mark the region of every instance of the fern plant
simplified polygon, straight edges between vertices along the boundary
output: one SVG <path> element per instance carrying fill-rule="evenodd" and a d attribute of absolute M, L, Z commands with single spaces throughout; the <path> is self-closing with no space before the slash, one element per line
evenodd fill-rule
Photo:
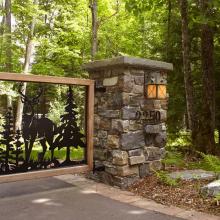
<path fill-rule="evenodd" d="M 178 185 L 178 179 L 174 179 L 169 176 L 168 173 L 169 172 L 161 171 L 156 171 L 154 170 L 155 173 L 160 182 L 166 185 L 174 187 Z"/>
<path fill-rule="evenodd" d="M 202 157 L 201 169 L 202 167 L 205 170 L 214 172 L 216 175 L 220 173 L 220 158 L 216 156 L 208 154 L 206 154 L 199 152 L 199 153 Z"/>
<path fill-rule="evenodd" d="M 182 153 L 173 151 L 174 152 L 167 152 L 165 157 L 162 161 L 163 164 L 168 165 L 174 165 L 180 167 L 184 167 L 185 164 L 183 155 Z"/>

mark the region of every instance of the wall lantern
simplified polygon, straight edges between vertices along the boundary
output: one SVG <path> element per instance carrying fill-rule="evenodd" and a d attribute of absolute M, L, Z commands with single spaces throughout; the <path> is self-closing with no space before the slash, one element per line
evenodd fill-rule
<path fill-rule="evenodd" d="M 156 71 L 158 72 L 155 72 L 145 73 L 144 90 L 144 94 L 147 99 L 166 99 L 167 97 L 167 90 L 166 86 L 167 82 L 166 78 L 167 74 L 164 72 Z"/>

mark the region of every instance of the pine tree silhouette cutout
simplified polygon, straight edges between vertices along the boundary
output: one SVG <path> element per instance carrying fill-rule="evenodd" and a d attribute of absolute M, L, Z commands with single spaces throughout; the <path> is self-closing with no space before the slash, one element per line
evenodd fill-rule
<path fill-rule="evenodd" d="M 0 144 L 4 146 L 6 148 L 1 149 L 0 156 L 1 169 L 4 173 L 8 173 L 10 170 L 9 164 L 10 160 L 13 160 L 11 153 L 13 150 L 13 140 L 14 142 L 13 133 L 13 123 L 12 108 L 8 108 L 8 112 L 6 114 L 5 120 L 5 124 L 3 125 L 4 131 L 0 132 L 2 136 L 2 139 L 0 140 Z"/>
<path fill-rule="evenodd" d="M 23 161 L 23 151 L 21 145 L 22 147 L 23 143 L 21 140 L 22 134 L 21 136 L 21 132 L 22 131 L 18 130 L 16 132 L 15 139 L 14 137 L 15 141 L 14 142 L 15 148 L 12 152 L 11 154 L 13 155 L 13 160 L 15 161 L 14 165 L 15 163 L 16 168 L 18 168 L 20 160 L 21 161 Z"/>
<path fill-rule="evenodd" d="M 78 114 L 75 109 L 77 108 L 77 107 L 74 101 L 72 88 L 69 85 L 69 89 L 67 95 L 67 100 L 65 108 L 65 113 L 61 116 L 61 120 L 62 124 L 61 125 L 58 129 L 58 135 L 54 143 L 54 148 L 58 147 L 59 150 L 63 148 L 66 148 L 66 159 L 63 163 L 62 165 L 66 165 L 71 164 L 70 155 L 70 151 L 71 147 L 75 147 L 76 148 L 79 146 L 85 148 L 85 144 L 83 140 L 83 138 L 86 136 L 81 133 L 79 128 L 77 125 L 77 121 L 76 117 Z"/>

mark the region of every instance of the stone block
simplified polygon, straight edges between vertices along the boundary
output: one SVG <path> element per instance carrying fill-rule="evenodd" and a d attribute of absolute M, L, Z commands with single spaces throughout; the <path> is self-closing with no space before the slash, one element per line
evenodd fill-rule
<path fill-rule="evenodd" d="M 159 160 L 155 160 L 157 161 L 153 161 L 146 163 L 149 167 L 149 171 L 157 171 L 162 169 L 162 162 Z"/>
<path fill-rule="evenodd" d="M 146 160 L 150 161 L 154 160 L 158 160 L 161 159 L 162 156 L 162 152 L 160 148 L 156 147 L 145 147 L 144 150 L 144 152 Z"/>
<path fill-rule="evenodd" d="M 143 100 L 140 100 L 140 105 L 142 110 L 145 111 L 154 110 L 154 100 L 145 99 L 141 99 Z"/>
<path fill-rule="evenodd" d="M 161 108 L 165 110 L 169 109 L 168 108 L 168 101 L 166 100 L 161 100 Z M 167 95 L 168 97 L 168 94 Z"/>
<path fill-rule="evenodd" d="M 106 156 L 106 161 L 112 163 L 113 158 L 113 154 L 112 150 L 107 149 Z"/>
<path fill-rule="evenodd" d="M 130 157 L 135 156 L 139 156 L 143 155 L 143 149 L 134 149 L 136 150 L 132 150 L 128 151 L 128 154 Z"/>
<path fill-rule="evenodd" d="M 99 148 L 95 148 L 94 151 L 94 160 L 98 160 L 105 161 L 106 159 L 106 153 L 107 151 L 103 149 Z"/>
<path fill-rule="evenodd" d="M 107 138 L 100 138 L 99 141 L 101 149 L 102 148 L 107 148 Z"/>
<path fill-rule="evenodd" d="M 122 177 L 134 175 L 137 174 L 135 175 L 139 175 L 139 170 L 138 166 L 130 166 L 126 165 L 128 166 L 118 166 L 116 167 L 117 175 L 118 176 L 122 176 Z"/>
<path fill-rule="evenodd" d="M 167 120 L 167 111 L 165 110 L 159 110 L 161 117 L 161 121 L 164 122 Z"/>
<path fill-rule="evenodd" d="M 212 197 L 216 196 L 220 194 L 220 180 L 216 180 L 206 185 L 201 188 L 201 193 L 206 196 L 210 196 Z"/>
<path fill-rule="evenodd" d="M 149 165 L 147 164 L 140 164 L 139 167 L 139 174 L 140 178 L 143 178 L 150 175 Z"/>
<path fill-rule="evenodd" d="M 122 189 L 126 189 L 137 181 L 139 180 L 138 176 L 135 175 L 127 177 L 113 176 L 112 181 L 113 179 L 113 185 L 120 187 Z"/>
<path fill-rule="evenodd" d="M 129 130 L 132 131 L 143 130 L 143 124 L 138 122 L 137 120 L 130 120 L 129 123 Z"/>
<path fill-rule="evenodd" d="M 115 166 L 108 162 L 106 162 L 104 163 L 105 167 L 105 172 L 106 172 L 112 175 L 117 175 L 117 173 L 116 166 Z"/>
<path fill-rule="evenodd" d="M 118 77 L 117 76 L 115 77 L 107 78 L 103 80 L 103 86 L 113 86 L 117 85 L 118 81 Z"/>
<path fill-rule="evenodd" d="M 154 143 L 155 134 L 150 134 L 148 133 L 144 136 L 146 137 L 145 140 L 146 146 L 152 146 Z"/>
<path fill-rule="evenodd" d="M 137 75 L 144 76 L 144 72 L 145 74 L 144 70 L 140 69 L 131 69 L 131 74 L 133 75 Z"/>
<path fill-rule="evenodd" d="M 108 147 L 113 148 L 119 148 L 120 144 L 119 143 L 119 136 L 117 135 L 108 135 L 107 142 Z"/>
<path fill-rule="evenodd" d="M 164 148 L 160 148 L 161 154 L 161 159 L 164 159 L 166 155 L 166 151 L 165 146 Z"/>
<path fill-rule="evenodd" d="M 116 132 L 128 132 L 129 130 L 129 120 L 125 120 L 113 119 L 112 122 L 112 130 Z"/>
<path fill-rule="evenodd" d="M 122 67 L 118 67 L 111 69 L 111 76 L 119 76 L 128 74 L 131 72 L 129 70 Z"/>
<path fill-rule="evenodd" d="M 144 94 L 144 86 L 142 85 L 134 85 L 133 88 L 132 93 L 139 94 L 145 95 Z"/>
<path fill-rule="evenodd" d="M 134 79 L 132 75 L 124 75 L 120 77 L 119 78 L 119 88 L 121 92 L 124 92 L 131 93 L 134 85 Z"/>
<path fill-rule="evenodd" d="M 97 106 L 98 104 L 99 100 L 96 96 L 94 99 L 94 105 Z"/>
<path fill-rule="evenodd" d="M 102 77 L 106 78 L 110 78 L 112 74 L 112 70 L 107 68 L 104 70 L 102 70 L 103 77 L 102 75 Z"/>
<path fill-rule="evenodd" d="M 123 103 L 122 95 L 124 95 L 120 92 L 113 92 L 115 93 L 111 93 L 108 101 L 108 106 L 113 107 L 111 108 L 115 108 L 117 109 L 122 107 Z"/>
<path fill-rule="evenodd" d="M 155 125 L 146 125 L 145 128 L 145 132 L 149 134 L 159 134 L 157 133 L 161 132 L 161 124 L 157 124 Z"/>
<path fill-rule="evenodd" d="M 129 164 L 132 165 L 141 164 L 145 162 L 145 156 L 143 155 L 139 156 L 135 156 L 129 157 Z"/>
<path fill-rule="evenodd" d="M 107 138 L 107 133 L 108 135 L 107 131 L 101 130 L 98 131 L 98 136 L 97 134 L 98 138 Z"/>
<path fill-rule="evenodd" d="M 120 114 L 120 110 L 106 110 L 100 109 L 102 110 L 99 110 L 98 114 L 103 117 L 108 118 L 119 118 Z"/>
<path fill-rule="evenodd" d="M 200 169 L 194 169 L 196 170 L 191 170 L 175 171 L 170 173 L 169 176 L 173 179 L 178 179 L 191 181 L 194 180 L 214 180 L 216 177 L 215 173 L 211 171 L 207 171 Z"/>
<path fill-rule="evenodd" d="M 118 165 L 120 166 L 129 164 L 128 163 L 128 153 L 125 151 L 116 150 L 112 152 L 113 159 L 112 162 L 114 165 Z"/>
<path fill-rule="evenodd" d="M 110 130 L 111 128 L 111 120 L 110 119 L 100 118 L 99 127 L 99 129 L 104 130 Z"/>
<path fill-rule="evenodd" d="M 161 109 L 161 100 L 155 100 L 153 101 L 154 105 L 154 109 Z"/>
<path fill-rule="evenodd" d="M 145 132 L 151 134 L 157 134 L 161 132 L 162 128 L 161 124 L 156 124 L 158 125 L 146 125 L 145 128 Z"/>
<path fill-rule="evenodd" d="M 126 107 L 122 108 L 122 119 L 125 120 L 129 120 L 136 119 L 137 117 L 137 113 L 140 109 L 136 107 Z"/>
<path fill-rule="evenodd" d="M 144 75 L 142 76 L 135 76 L 134 78 L 136 86 L 137 85 L 142 85 L 142 89 L 144 85 Z"/>
<path fill-rule="evenodd" d="M 154 140 L 154 145 L 157 147 L 164 148 L 166 144 L 167 136 L 166 132 L 161 132 L 157 134 Z"/>
<path fill-rule="evenodd" d="M 94 146 L 100 146 L 100 143 L 99 138 L 95 137 L 93 137 L 93 140 Z"/>
<path fill-rule="evenodd" d="M 121 135 L 121 146 L 123 150 L 130 150 L 144 147 L 145 145 L 145 140 L 143 131 L 138 131 L 136 132 L 132 132 L 126 133 Z"/>
<path fill-rule="evenodd" d="M 97 175 L 99 175 L 99 178 L 102 183 L 107 184 L 113 186 L 114 184 L 113 176 L 114 177 L 112 174 L 105 172 L 101 172 Z"/>
<path fill-rule="evenodd" d="M 101 120 L 100 116 L 99 116 L 96 114 L 94 114 L 94 123 L 95 129 L 99 129 L 99 127 Z"/>

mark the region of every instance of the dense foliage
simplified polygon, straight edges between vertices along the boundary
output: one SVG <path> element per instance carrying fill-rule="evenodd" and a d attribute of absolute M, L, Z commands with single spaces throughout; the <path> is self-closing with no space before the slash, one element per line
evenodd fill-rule
<path fill-rule="evenodd" d="M 174 72 L 169 74 L 169 105 L 168 128 L 170 133 L 176 133 L 188 127 L 184 79 L 184 73 L 182 54 L 182 39 L 180 1 L 143 0 L 49 0 L 1 0 L 0 21 L 0 71 L 8 71 L 8 61 L 11 61 L 11 72 L 23 72 L 28 40 L 33 40 L 33 48 L 29 70 L 35 74 L 60 75 L 64 76 L 87 77 L 86 73 L 81 70 L 81 65 L 93 59 L 100 59 L 123 55 L 129 55 L 166 61 L 174 63 Z M 198 1 L 192 0 L 188 2 L 188 23 L 190 43 L 190 63 L 193 82 L 195 110 L 198 123 L 198 129 L 202 127 L 204 115 L 201 111 L 204 86 L 202 78 L 203 68 L 201 58 L 201 27 L 206 25 L 212 28 L 214 32 L 214 63 L 216 107 L 215 116 L 215 129 L 220 129 L 220 85 L 219 81 L 220 61 L 220 38 L 219 32 L 220 4 L 218 0 L 212 0 L 208 6 L 210 14 L 205 14 L 198 10 Z M 12 29 L 8 28 L 6 3 L 11 2 Z M 10 88 L 6 85 L 0 85 L 6 87 L 7 95 L 10 95 Z M 35 27 L 32 35 L 30 26 L 34 23 Z M 12 98 L 16 100 L 16 94 L 12 94 Z M 94 45 L 96 50 L 91 52 Z M 92 15 L 96 14 L 95 21 Z"/>

